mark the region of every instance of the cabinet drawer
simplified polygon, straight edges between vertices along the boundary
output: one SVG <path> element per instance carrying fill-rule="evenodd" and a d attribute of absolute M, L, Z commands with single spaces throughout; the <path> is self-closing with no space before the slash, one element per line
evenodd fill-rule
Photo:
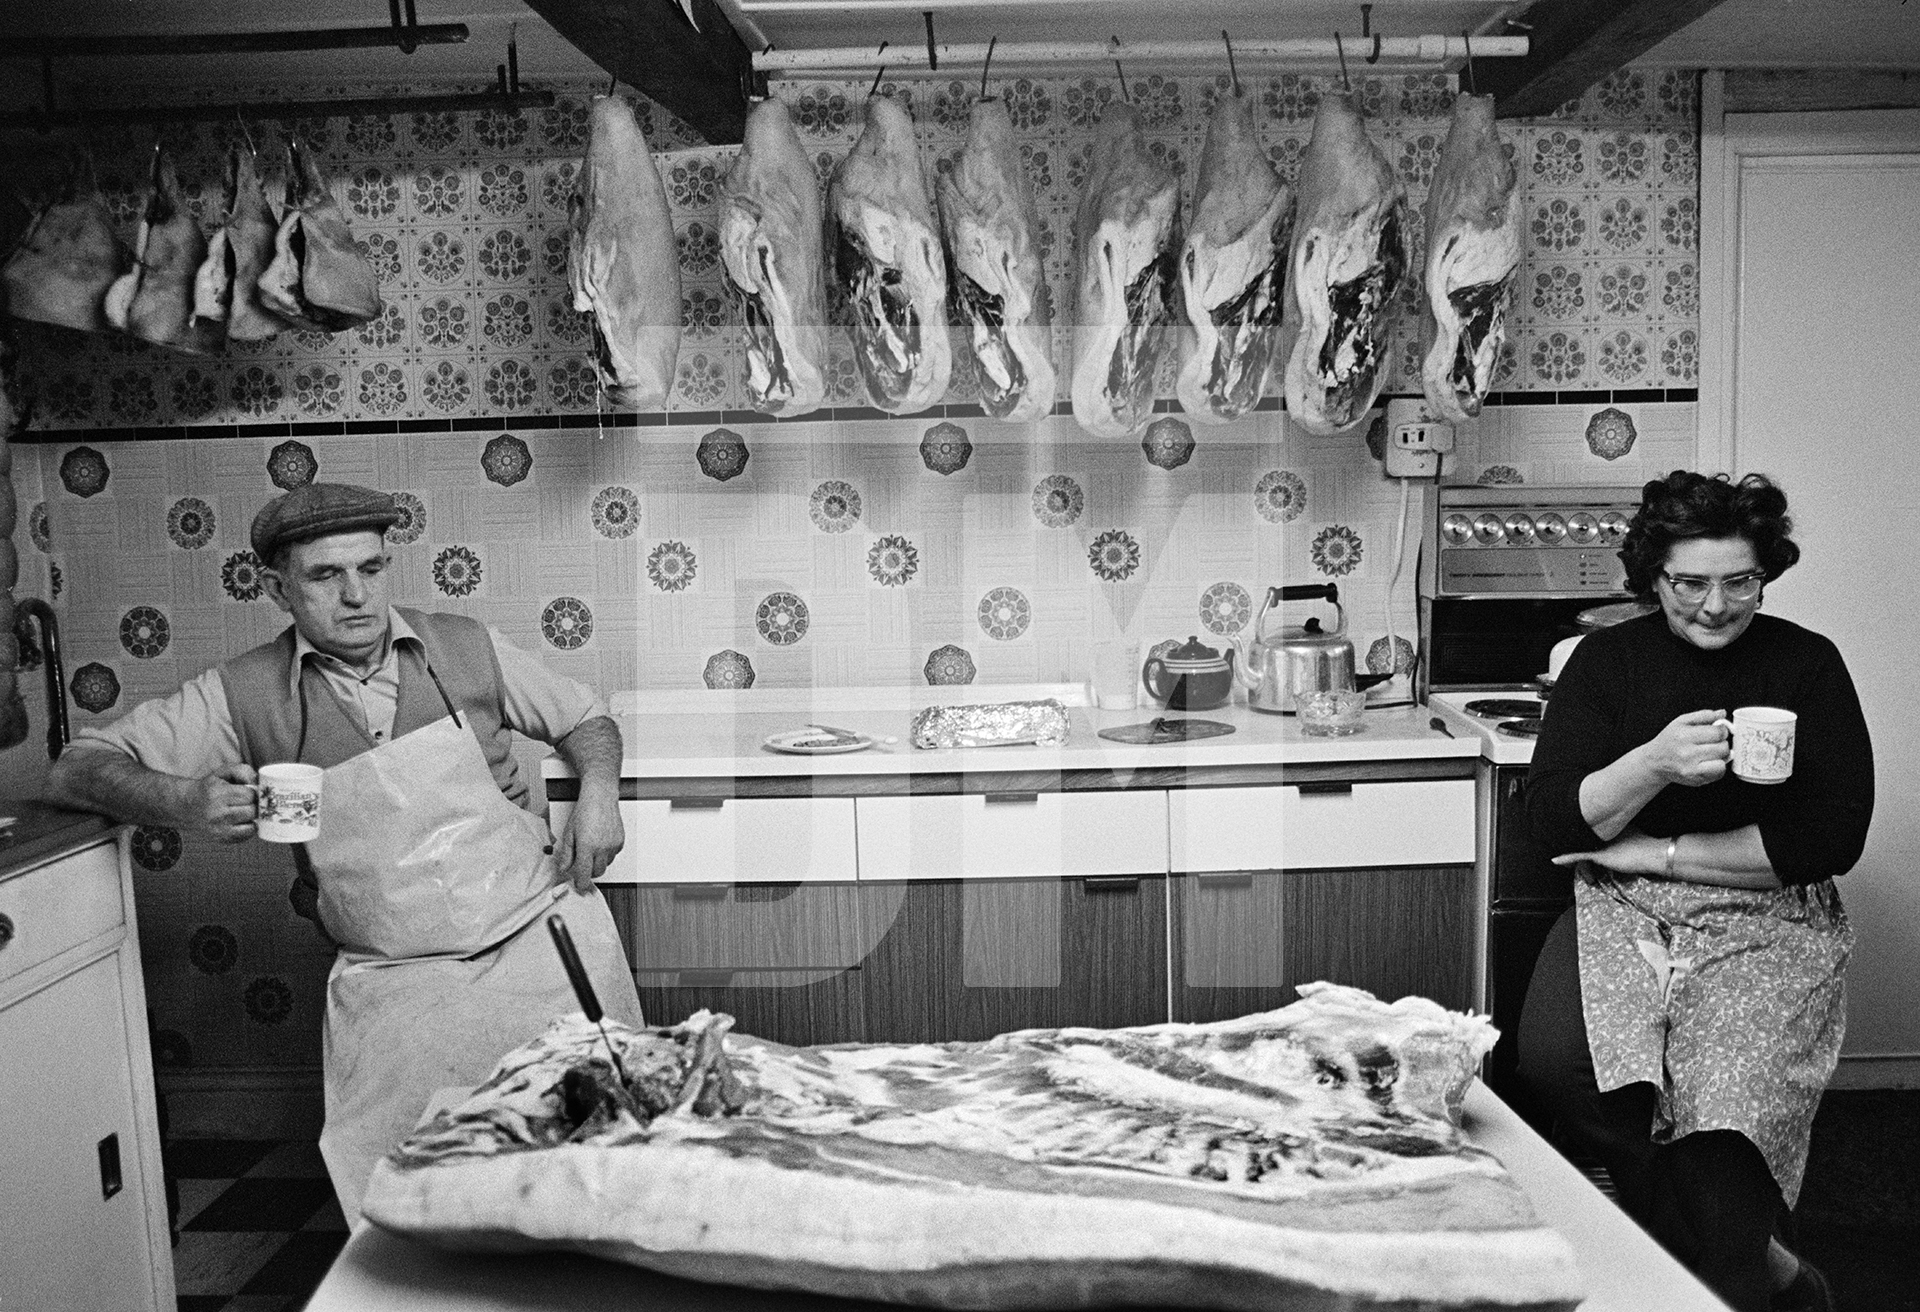
<path fill-rule="evenodd" d="M 608 868 L 605 880 L 616 883 L 851 881 L 856 877 L 854 804 L 851 798 L 702 798 L 679 801 L 656 799 L 622 801 L 619 806 L 626 833 L 626 844 Z M 571 803 L 556 802 L 551 805 L 551 822 L 557 834 L 571 810 Z"/>
<path fill-rule="evenodd" d="M 857 807 L 861 876 L 863 880 L 990 878 L 1165 873 L 1167 846 L 1166 793 L 1157 790 L 988 794 L 858 798 Z"/>
<path fill-rule="evenodd" d="M 1168 795 L 1172 866 L 1175 872 L 1467 864 L 1474 861 L 1475 827 L 1474 781 L 1464 779 L 1361 783 L 1220 788 L 1176 791 Z"/>
<path fill-rule="evenodd" d="M 11 924 L 11 936 L 0 950 L 0 981 L 10 980 L 82 943 L 109 932 L 125 923 L 119 881 L 117 844 L 105 841 L 53 863 L 35 868 L 0 883 L 0 912 Z"/>
<path fill-rule="evenodd" d="M 858 887 L 851 882 L 832 884 L 717 884 L 705 882 L 663 886 L 655 884 L 603 889 L 636 974 L 663 972 L 844 969 L 860 963 L 886 924 L 866 933 Z"/>

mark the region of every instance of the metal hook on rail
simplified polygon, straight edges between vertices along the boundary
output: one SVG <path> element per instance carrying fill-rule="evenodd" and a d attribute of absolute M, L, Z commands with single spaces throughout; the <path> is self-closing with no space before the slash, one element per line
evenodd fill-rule
<path fill-rule="evenodd" d="M 1334 34 L 1343 87 L 1346 92 L 1351 93 L 1352 89 L 1345 56 L 1343 39 L 1341 33 L 1336 29 Z"/>
<path fill-rule="evenodd" d="M 399 35 L 396 45 L 402 53 L 410 55 L 418 49 L 419 43 L 414 33 L 418 26 L 414 0 L 405 0 L 405 14 L 403 22 L 402 9 L 402 0 L 389 0 L 391 24 Z"/>
<path fill-rule="evenodd" d="M 979 97 L 983 101 L 986 97 L 988 74 L 997 40 L 997 33 L 990 38 L 986 54 L 983 61 Z"/>
<path fill-rule="evenodd" d="M 1365 62 L 1370 65 L 1376 64 L 1381 56 L 1381 35 L 1371 31 L 1371 3 L 1364 3 L 1360 5 L 1363 21 L 1363 40 L 1371 35 L 1372 43 L 1371 53 L 1365 57 Z"/>
<path fill-rule="evenodd" d="M 1236 96 L 1242 95 L 1242 88 L 1238 77 L 1233 48 L 1230 36 L 1227 30 L 1223 29 L 1221 35 L 1226 48 L 1226 52 L 1229 66 L 1232 88 Z"/>
<path fill-rule="evenodd" d="M 925 26 L 926 44 L 930 71 L 937 71 L 938 65 L 938 58 L 935 39 L 933 11 L 927 10 L 922 12 Z"/>
<path fill-rule="evenodd" d="M 880 64 L 873 82 L 869 91 L 869 99 L 878 94 L 879 88 L 887 68 L 886 64 Z M 883 39 L 876 51 L 876 55 L 883 53 L 890 43 Z"/>
<path fill-rule="evenodd" d="M 517 46 L 517 22 L 511 24 L 506 63 L 496 66 L 496 73 L 498 90 L 503 97 L 518 94 L 519 88 Z"/>
<path fill-rule="evenodd" d="M 1114 61 L 1121 94 L 1124 103 L 1131 105 L 1131 97 L 1121 62 L 1116 53 Z M 1121 48 L 1121 43 L 1116 34 L 1110 37 L 1110 47 L 1117 52 Z"/>
<path fill-rule="evenodd" d="M 1467 75 L 1469 94 L 1477 94 L 1477 81 L 1475 75 L 1470 31 L 1463 30 L 1462 36 L 1465 47 L 1465 67 Z"/>

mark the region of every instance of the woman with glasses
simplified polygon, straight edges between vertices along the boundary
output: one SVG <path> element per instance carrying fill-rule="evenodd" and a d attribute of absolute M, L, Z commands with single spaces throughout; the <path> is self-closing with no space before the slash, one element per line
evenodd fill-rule
<path fill-rule="evenodd" d="M 1526 999 L 1520 1034 L 1520 1071 L 1565 1145 L 1605 1164 L 1624 1208 L 1739 1312 L 1832 1307 L 1825 1279 L 1787 1247 L 1815 1111 L 1838 1056 L 1845 1021 L 1844 974 L 1853 938 L 1833 882 L 1860 859 L 1874 802 L 1871 743 L 1849 672 L 1832 640 L 1762 611 L 1764 588 L 1798 560 L 1784 493 L 1759 474 L 1738 480 L 1678 471 L 1648 483 L 1621 550 L 1629 590 L 1659 609 L 1584 638 L 1555 683 L 1530 771 L 1526 805 L 1534 836 L 1576 869 L 1575 904 L 1548 935 Z M 1750 705 L 1782 708 L 1798 715 L 1792 774 L 1780 783 L 1750 783 L 1729 773 L 1731 712 Z"/>

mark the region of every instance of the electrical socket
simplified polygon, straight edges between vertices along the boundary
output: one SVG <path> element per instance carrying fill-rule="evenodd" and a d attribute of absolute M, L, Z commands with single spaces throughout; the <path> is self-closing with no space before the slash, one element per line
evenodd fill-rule
<path fill-rule="evenodd" d="M 1441 473 L 1443 456 L 1440 452 L 1429 449 L 1418 449 L 1403 447 L 1397 444 L 1389 444 L 1385 454 L 1385 472 L 1390 477 L 1423 478 L 1436 477 Z"/>
<path fill-rule="evenodd" d="M 1423 401 L 1409 398 L 1389 400 L 1386 415 L 1387 434 L 1383 452 L 1387 474 L 1392 477 L 1436 477 L 1443 471 L 1443 454 L 1454 450 L 1454 431 L 1452 426 L 1433 417 Z"/>

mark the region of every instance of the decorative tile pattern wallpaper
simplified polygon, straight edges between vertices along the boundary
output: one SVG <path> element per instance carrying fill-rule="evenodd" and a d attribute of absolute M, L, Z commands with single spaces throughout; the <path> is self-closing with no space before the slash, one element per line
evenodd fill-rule
<path fill-rule="evenodd" d="M 201 359 L 114 337 L 29 329 L 25 368 L 38 428 L 68 428 L 591 414 L 598 403 L 583 317 L 572 309 L 566 287 L 567 211 L 586 141 L 589 86 L 565 86 L 552 110 L 327 119 L 293 125 L 316 149 L 380 278 L 387 310 L 372 324 L 338 335 L 294 333 Z M 1623 70 L 1551 119 L 1502 125 L 1520 168 L 1528 229 L 1503 390 L 1689 387 L 1697 375 L 1697 147 L 1692 74 Z M 682 268 L 684 333 L 670 411 L 744 409 L 744 360 L 719 261 L 716 203 L 736 149 L 704 147 L 671 115 L 641 99 L 637 106 L 668 192 Z M 1116 79 L 1020 79 L 998 84 L 1014 116 L 1044 224 L 1041 239 L 1056 316 L 1055 360 L 1069 360 L 1071 223 L 1099 115 L 1120 90 Z M 1421 205 L 1445 135 L 1454 82 L 1438 75 L 1363 76 L 1354 87 L 1373 134 Z M 1210 108 L 1227 87 L 1226 76 L 1134 75 L 1127 86 L 1154 153 L 1181 174 L 1188 203 Z M 867 81 L 777 82 L 823 180 L 859 135 Z M 976 82 L 885 82 L 881 90 L 911 105 L 928 178 L 948 168 L 963 143 Z M 1325 79 L 1278 73 L 1254 80 L 1268 153 L 1289 181 L 1296 175 Z M 235 124 L 171 124 L 164 130 L 198 214 L 211 227 Z M 123 150 L 100 159 L 110 202 L 130 234 L 144 198 L 147 141 L 130 133 Z M 1388 391 L 1418 392 L 1417 279 L 1407 280 Z M 829 405 L 865 405 L 843 335 L 835 340 Z M 269 168 L 282 156 L 282 130 L 265 125 L 257 139 Z M 47 151 L 41 138 L 0 138 L 0 155 Z M 1153 435 L 1164 468 L 1180 460 L 1178 435 Z M 972 379 L 960 367 L 947 402 L 973 402 Z M 936 440 L 929 461 L 964 461 L 964 450 Z"/>
<path fill-rule="evenodd" d="M 382 320 L 334 338 L 292 334 L 220 359 L 189 359 L 130 342 L 29 330 L 26 361 L 42 445 L 17 447 L 13 474 L 26 520 L 19 594 L 52 597 L 62 616 L 75 726 L 102 721 L 279 632 L 285 620 L 264 597 L 246 527 L 267 498 L 317 477 L 392 490 L 407 513 L 392 532 L 398 601 L 484 618 L 559 670 L 606 690 L 1045 681 L 1084 678 L 1092 644 L 1123 632 L 1150 644 L 1244 636 L 1270 584 L 1335 579 L 1369 669 L 1405 669 L 1413 657 L 1412 542 L 1394 580 L 1399 492 L 1359 440 L 1305 438 L 1272 411 L 1214 430 L 1167 416 L 1135 442 L 1093 442 L 1064 416 L 1021 427 L 953 417 L 552 429 L 514 418 L 596 410 L 583 326 L 564 297 L 565 206 L 584 141 L 586 87 L 577 87 L 549 114 L 348 119 L 299 125 L 320 148 L 390 301 Z M 1507 388 L 1532 391 L 1690 386 L 1698 353 L 1692 79 L 1628 72 L 1551 121 L 1506 126 L 1526 178 L 1530 242 Z M 136 835 L 142 939 L 163 1064 L 176 1067 L 315 1066 L 329 951 L 286 906 L 286 852 L 253 842 L 229 849 L 153 827 Z M 1632 482 L 1692 461 L 1692 406 L 1627 403 L 1494 408 L 1461 434 L 1449 477 L 1487 482 Z M 674 408 L 737 408 L 740 370 L 719 285 L 714 202 L 730 153 L 698 147 L 648 107 L 680 238 L 687 327 Z M 1072 191 L 1084 175 L 1092 122 L 1116 86 L 1091 79 L 1004 83 L 1044 205 L 1057 303 L 1063 305 Z M 1376 132 L 1419 196 L 1445 128 L 1448 81 L 1399 77 L 1359 83 Z M 133 443 L 88 435 L 94 427 L 497 417 L 495 432 L 286 434 Z M 1197 157 L 1216 80 L 1148 75 L 1130 80 L 1158 153 L 1185 170 Z M 782 85 L 824 174 L 854 139 L 864 82 Z M 1277 76 L 1260 82 L 1268 148 L 1284 170 L 1296 169 L 1322 82 Z M 908 84 L 930 170 L 959 148 L 971 84 Z M 230 128 L 181 129 L 180 160 L 204 219 Z M 104 160 L 120 219 L 132 230 L 144 150 Z M 861 405 L 843 359 L 834 402 Z M 8 777 L 32 767 L 24 746 L 3 762 Z"/>

